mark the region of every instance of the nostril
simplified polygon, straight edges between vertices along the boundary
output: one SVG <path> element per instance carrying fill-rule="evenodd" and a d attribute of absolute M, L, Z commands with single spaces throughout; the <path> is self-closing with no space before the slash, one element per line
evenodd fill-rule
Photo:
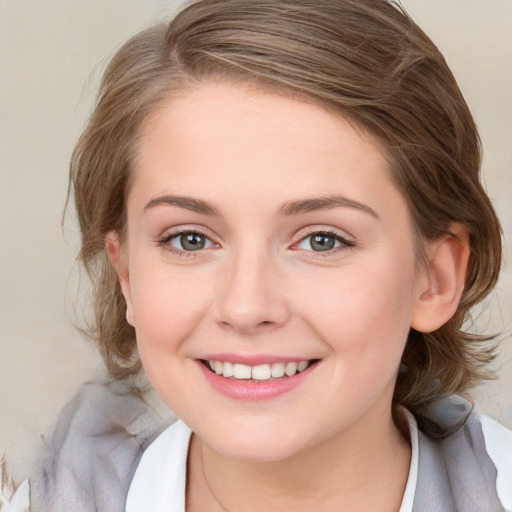
<path fill-rule="evenodd" d="M 264 330 L 276 325 L 276 322 L 265 320 L 267 321 L 262 321 L 257 324 L 256 327 L 257 330 Z"/>

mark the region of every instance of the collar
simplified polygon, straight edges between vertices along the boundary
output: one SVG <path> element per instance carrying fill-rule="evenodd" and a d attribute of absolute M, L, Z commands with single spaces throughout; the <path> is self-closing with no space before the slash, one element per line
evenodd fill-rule
<path fill-rule="evenodd" d="M 139 512 L 143 510 L 150 510 L 154 512 L 185 512 L 185 502 L 187 463 L 188 450 L 192 432 L 183 421 L 179 420 L 161 434 L 148 448 L 143 454 L 129 489 L 126 507 L 126 512 Z M 409 428 L 412 450 L 411 464 L 403 500 L 399 512 L 411 512 L 413 503 L 418 474 L 418 430 L 416 422 L 412 414 L 404 410 Z"/>

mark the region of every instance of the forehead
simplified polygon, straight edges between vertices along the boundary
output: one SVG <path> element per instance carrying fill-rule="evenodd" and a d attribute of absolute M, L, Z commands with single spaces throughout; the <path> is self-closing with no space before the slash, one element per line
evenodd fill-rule
<path fill-rule="evenodd" d="M 193 135 L 197 142 L 209 143 L 215 140 L 228 144 L 235 136 L 241 142 L 257 141 L 264 130 L 267 142 L 286 143 L 286 139 L 293 144 L 306 138 L 308 148 L 324 150 L 335 147 L 340 148 L 351 130 L 351 138 L 358 139 L 368 147 L 374 148 L 386 156 L 380 141 L 346 114 L 327 105 L 321 106 L 305 96 L 285 91 L 265 89 L 252 82 L 235 83 L 218 81 L 213 81 L 190 85 L 185 85 L 180 89 L 175 90 L 154 109 L 143 122 L 139 132 L 141 139 L 140 148 L 143 152 L 159 130 L 163 134 L 164 130 L 173 137 Z M 341 128 L 343 138 L 339 137 Z M 189 128 L 195 128 L 194 134 Z"/>
<path fill-rule="evenodd" d="M 224 192 L 225 200 L 243 199 L 256 205 L 260 196 L 266 200 L 285 201 L 292 195 L 296 198 L 338 194 L 351 195 L 353 200 L 363 202 L 397 191 L 390 178 L 389 164 L 379 144 L 366 132 L 339 115 L 335 115 L 314 104 L 281 95 L 268 93 L 259 89 L 222 83 L 197 86 L 167 100 L 141 126 L 141 137 L 135 162 L 132 186 L 147 198 L 152 195 L 166 193 L 193 195 L 216 201 L 219 192 Z"/>

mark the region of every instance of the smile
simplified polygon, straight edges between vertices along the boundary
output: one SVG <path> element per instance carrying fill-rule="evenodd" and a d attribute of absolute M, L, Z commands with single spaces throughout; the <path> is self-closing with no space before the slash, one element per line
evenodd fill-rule
<path fill-rule="evenodd" d="M 207 363 L 212 372 L 220 376 L 237 380 L 268 381 L 281 378 L 292 377 L 298 373 L 302 372 L 317 360 L 304 360 L 297 362 L 293 361 L 289 362 L 277 362 L 270 364 L 262 364 L 253 366 L 237 363 L 226 362 L 215 360 L 208 360 Z"/>
<path fill-rule="evenodd" d="M 262 355 L 249 357 L 229 354 L 221 356 L 220 354 L 212 355 L 195 360 L 198 368 L 207 382 L 213 390 L 231 399 L 250 401 L 255 401 L 272 399 L 289 392 L 311 378 L 321 364 L 322 359 L 303 359 L 297 358 L 291 362 L 286 357 L 266 356 Z"/>

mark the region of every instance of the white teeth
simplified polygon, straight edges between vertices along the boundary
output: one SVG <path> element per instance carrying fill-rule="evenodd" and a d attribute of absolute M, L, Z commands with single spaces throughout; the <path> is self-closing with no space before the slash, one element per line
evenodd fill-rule
<path fill-rule="evenodd" d="M 219 361 L 215 361 L 214 365 L 214 369 L 215 373 L 219 375 L 223 373 L 223 363 Z"/>
<path fill-rule="evenodd" d="M 285 364 L 283 363 L 273 363 L 271 369 L 271 376 L 274 378 L 279 378 L 284 376 L 285 372 Z"/>
<path fill-rule="evenodd" d="M 280 362 L 271 364 L 263 364 L 252 367 L 248 365 L 240 364 L 233 364 L 229 362 L 225 362 L 213 360 L 208 360 L 208 364 L 212 370 L 218 375 L 228 378 L 233 377 L 236 379 L 242 379 L 246 380 L 251 379 L 261 381 L 268 380 L 272 378 L 281 378 L 285 375 L 289 377 L 293 376 L 298 372 L 303 372 L 309 365 L 309 360 L 303 360 L 299 362 Z"/>
<path fill-rule="evenodd" d="M 238 379 L 251 379 L 252 371 L 251 367 L 246 365 L 240 364 L 234 364 L 233 369 L 233 376 Z"/>
<path fill-rule="evenodd" d="M 266 380 L 270 379 L 271 375 L 271 370 L 270 365 L 266 364 L 256 366 L 252 368 L 252 378 L 256 380 Z"/>
<path fill-rule="evenodd" d="M 308 367 L 309 363 L 309 362 L 304 360 L 304 361 L 299 362 L 297 369 L 299 373 L 303 371 Z"/>
<path fill-rule="evenodd" d="M 295 362 L 288 362 L 285 367 L 285 371 L 286 375 L 291 376 L 295 375 L 296 371 L 297 373 L 298 364 Z"/>
<path fill-rule="evenodd" d="M 233 368 L 233 364 L 229 362 L 224 362 L 223 365 L 223 371 L 222 373 L 224 377 L 231 377 L 234 375 Z"/>

